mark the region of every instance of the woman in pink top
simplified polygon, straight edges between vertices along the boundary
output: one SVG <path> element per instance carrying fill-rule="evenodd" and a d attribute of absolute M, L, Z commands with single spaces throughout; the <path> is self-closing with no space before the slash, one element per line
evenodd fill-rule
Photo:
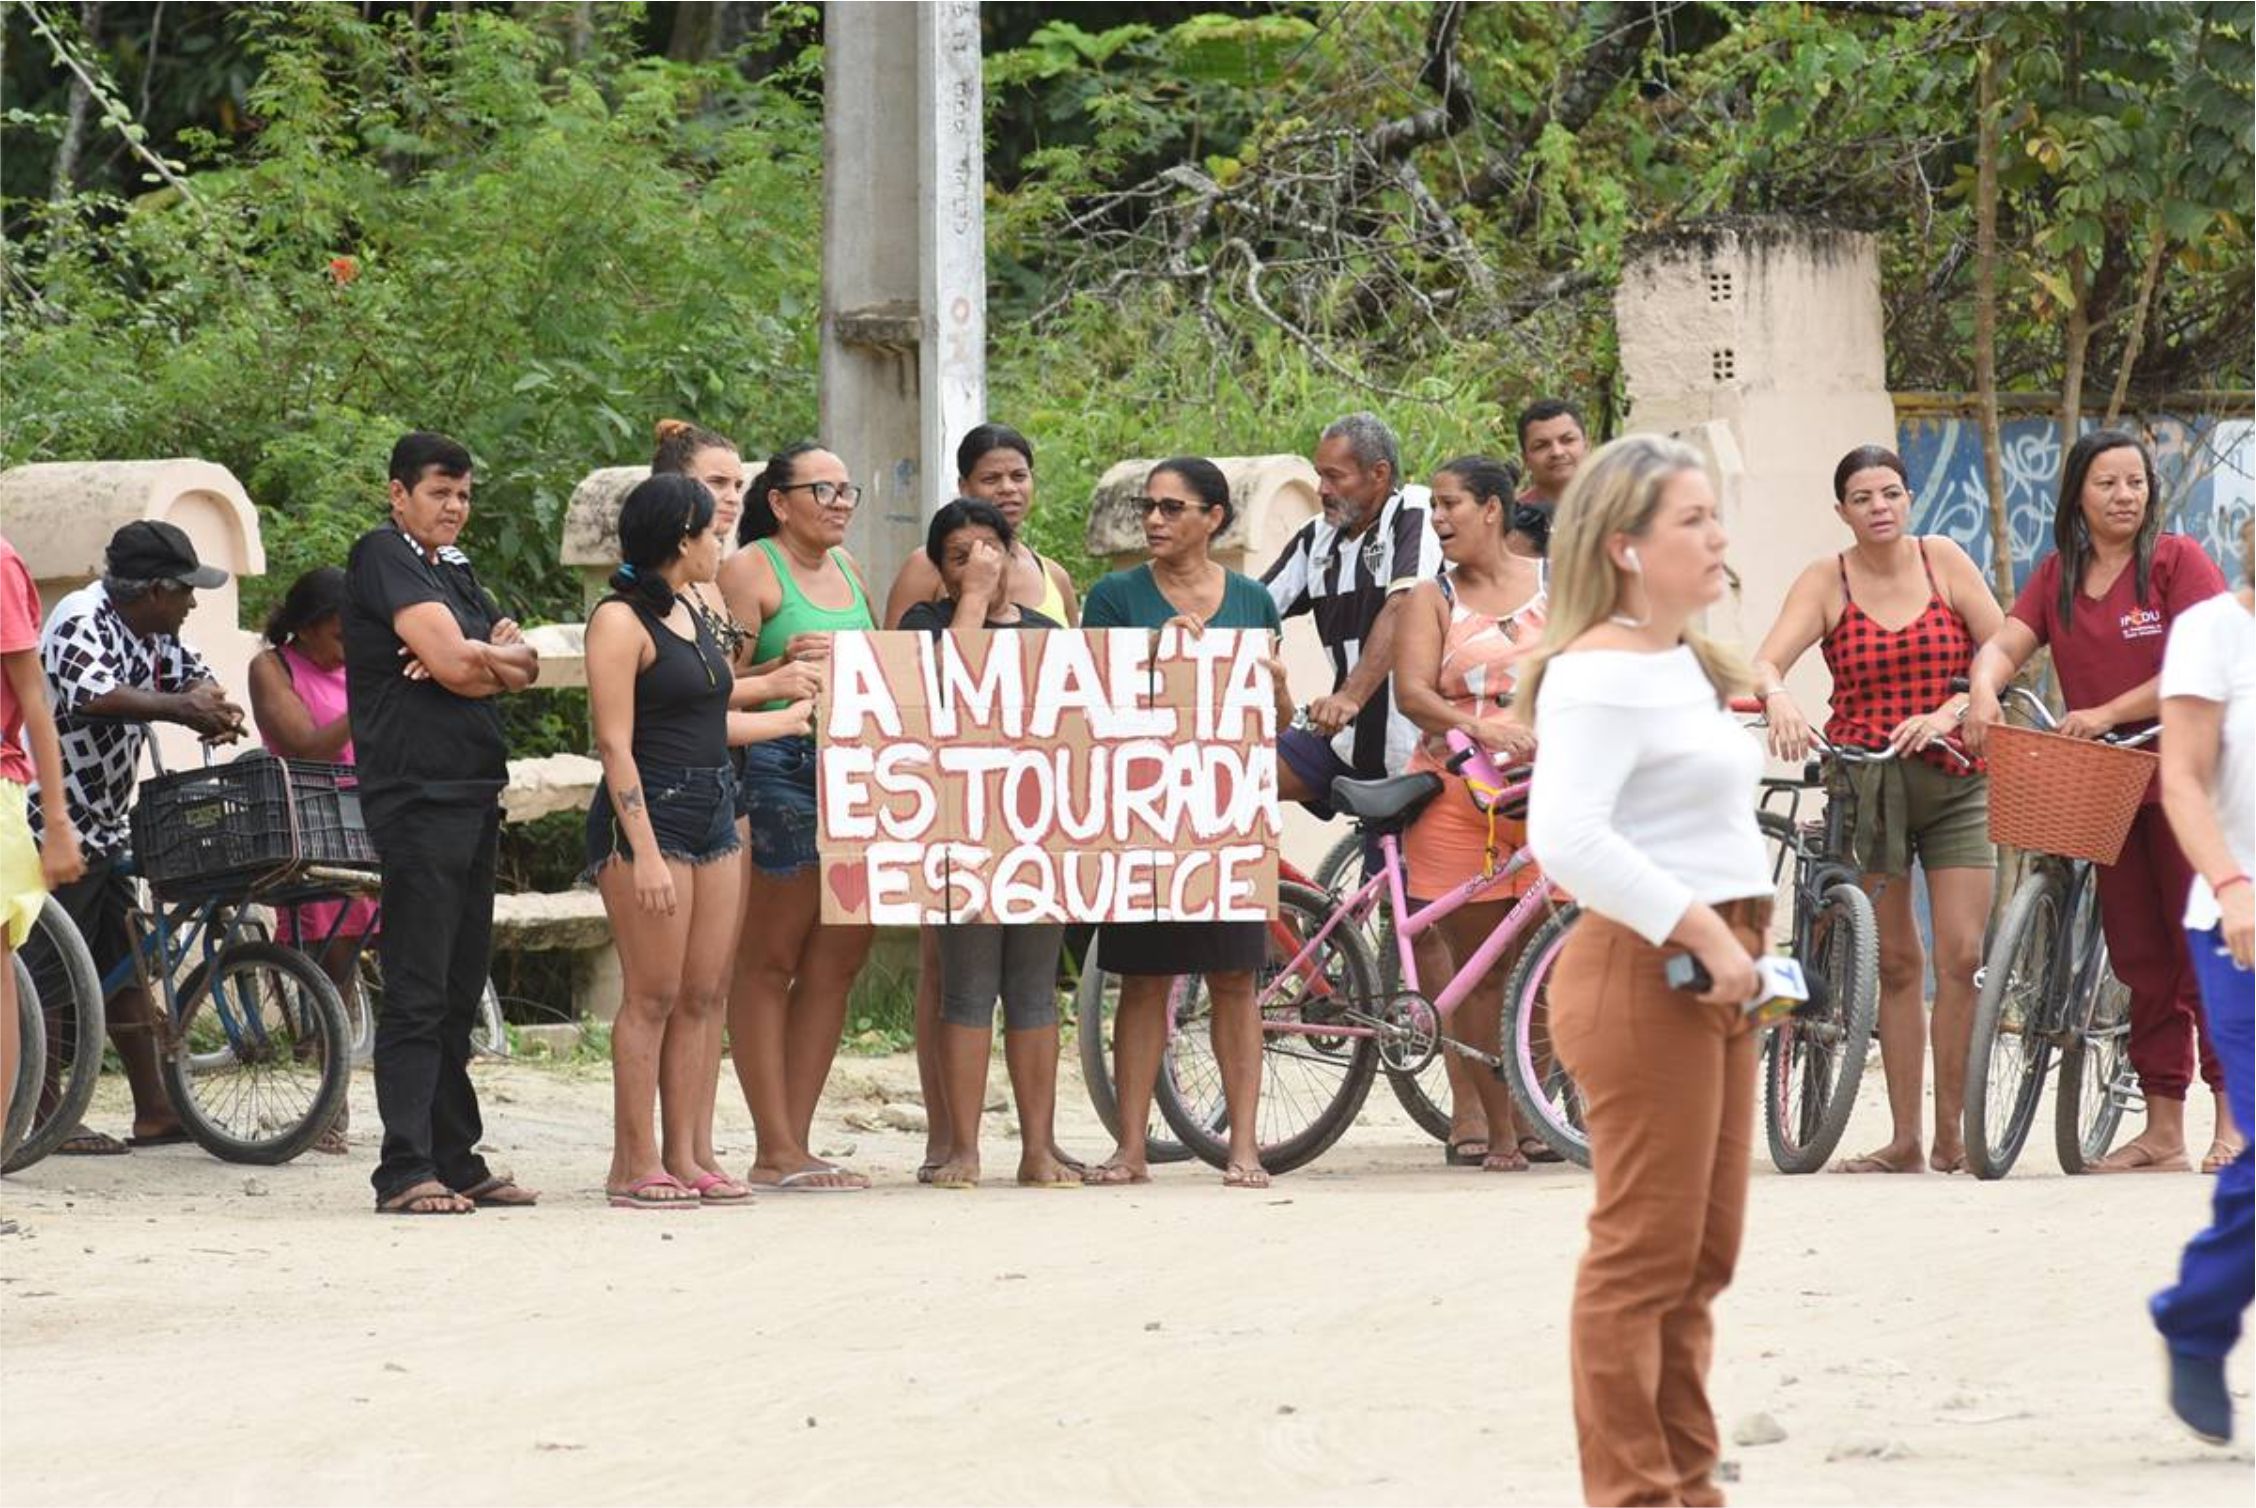
<path fill-rule="evenodd" d="M 269 617 L 262 636 L 269 647 L 253 658 L 248 672 L 252 712 L 264 746 L 278 757 L 341 764 L 354 763 L 347 699 L 341 615 L 345 597 L 345 573 L 338 567 L 320 567 L 299 576 Z M 349 1007 L 358 988 L 356 960 L 376 920 L 376 901 L 364 897 L 345 901 L 314 901 L 282 908 L 276 920 L 279 939 L 314 953 Z M 346 1118 L 341 1112 L 337 1123 L 317 1144 L 317 1151 L 344 1153 Z"/>

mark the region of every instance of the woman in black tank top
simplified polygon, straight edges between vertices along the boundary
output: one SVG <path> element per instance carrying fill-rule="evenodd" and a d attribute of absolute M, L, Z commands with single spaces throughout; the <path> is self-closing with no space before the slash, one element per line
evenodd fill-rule
<path fill-rule="evenodd" d="M 807 730 L 812 702 L 762 714 L 735 710 L 758 693 L 738 686 L 727 655 L 686 594 L 716 575 L 722 551 L 711 492 L 690 477 L 662 474 L 637 485 L 622 504 L 618 528 L 623 563 L 587 625 L 586 662 L 594 734 L 605 776 L 586 820 L 588 874 L 602 894 L 624 976 L 622 1003 L 613 1027 L 615 1150 L 605 1187 L 614 1207 L 650 1210 L 745 1202 L 750 1191 L 710 1164 L 711 1093 L 718 1069 L 723 1004 L 742 911 L 743 868 L 728 747 Z M 662 1135 L 653 1134 L 653 1109 L 662 1109 Z"/>

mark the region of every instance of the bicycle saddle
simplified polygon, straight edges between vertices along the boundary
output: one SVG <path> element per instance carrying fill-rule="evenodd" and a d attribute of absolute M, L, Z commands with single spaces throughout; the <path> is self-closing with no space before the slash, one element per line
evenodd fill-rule
<path fill-rule="evenodd" d="M 1445 786 L 1440 777 L 1427 771 L 1371 780 L 1335 779 L 1332 786 L 1332 803 L 1376 832 L 1401 831 Z"/>

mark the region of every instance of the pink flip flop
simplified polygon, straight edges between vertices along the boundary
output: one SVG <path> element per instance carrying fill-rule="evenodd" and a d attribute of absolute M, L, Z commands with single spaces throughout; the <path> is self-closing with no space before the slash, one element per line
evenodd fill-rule
<path fill-rule="evenodd" d="M 698 1196 L 701 1203 L 725 1206 L 748 1205 L 752 1202 L 752 1190 L 747 1186 L 723 1174 L 706 1172 L 686 1186 Z"/>

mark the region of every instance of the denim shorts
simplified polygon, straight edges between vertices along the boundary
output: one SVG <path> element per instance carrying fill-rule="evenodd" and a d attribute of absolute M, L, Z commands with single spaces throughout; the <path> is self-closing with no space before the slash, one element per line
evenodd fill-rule
<path fill-rule="evenodd" d="M 748 817 L 753 862 L 762 873 L 779 878 L 798 874 L 818 863 L 816 785 L 817 756 L 813 738 L 795 735 L 745 746 L 742 776 L 743 805 Z"/>
<path fill-rule="evenodd" d="M 637 762 L 649 821 L 661 855 L 668 859 L 697 865 L 733 855 L 740 847 L 735 828 L 735 790 L 730 767 L 689 768 Z M 632 856 L 631 842 L 615 814 L 607 781 L 601 782 L 588 812 L 585 831 L 587 864 L 582 880 L 591 882 L 599 870 L 615 858 Z"/>

